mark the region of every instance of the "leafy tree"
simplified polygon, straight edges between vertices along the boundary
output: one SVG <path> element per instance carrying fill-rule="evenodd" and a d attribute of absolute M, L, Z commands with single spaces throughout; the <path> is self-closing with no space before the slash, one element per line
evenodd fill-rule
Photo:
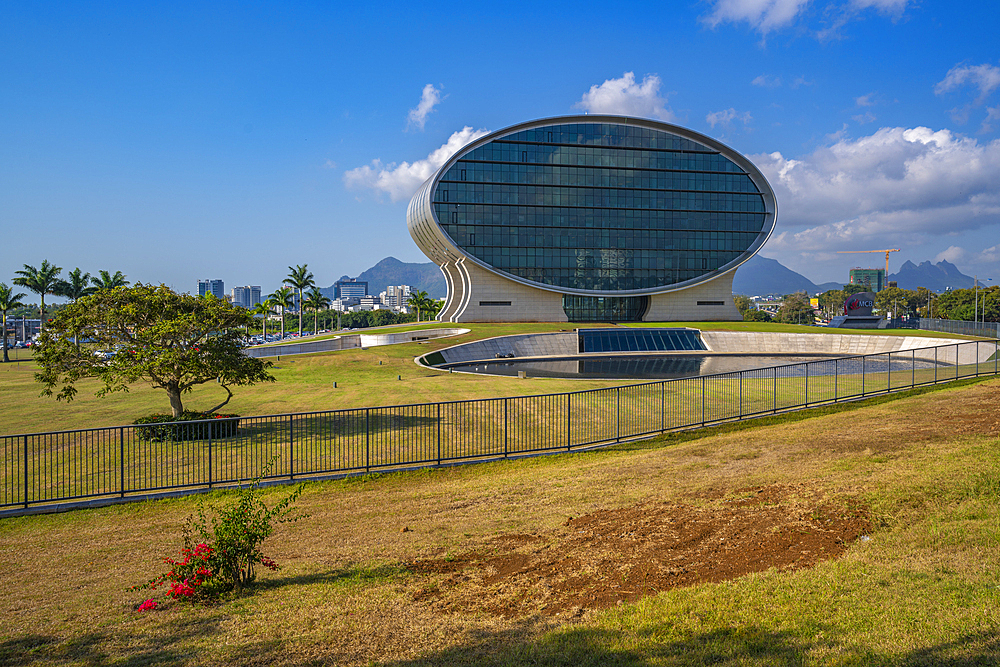
<path fill-rule="evenodd" d="M 69 280 L 59 280 L 53 291 L 55 295 L 66 297 L 74 301 L 84 296 L 87 296 L 96 292 L 97 288 L 90 285 L 91 277 L 89 273 L 82 273 L 81 269 L 78 267 L 67 274 Z"/>
<path fill-rule="evenodd" d="M 16 271 L 17 276 L 13 280 L 14 284 L 28 289 L 40 295 L 40 330 L 44 329 L 45 319 L 45 307 L 44 298 L 45 294 L 55 294 L 55 289 L 60 281 L 58 277 L 63 268 L 50 264 L 47 259 L 43 261 L 39 268 L 25 264 L 24 269 Z"/>
<path fill-rule="evenodd" d="M 319 290 L 314 288 L 307 296 L 304 305 L 312 310 L 314 314 L 314 333 L 318 332 L 318 315 L 319 311 L 328 308 L 331 303 L 331 299 L 322 294 Z"/>
<path fill-rule="evenodd" d="M 772 316 L 767 311 L 756 309 L 747 312 L 747 313 L 744 317 L 744 321 L 755 322 L 768 322 L 772 321 Z"/>
<path fill-rule="evenodd" d="M 747 320 L 748 313 L 756 310 L 756 306 L 753 301 L 753 299 L 748 296 L 740 294 L 733 294 L 734 304 L 743 318 Z"/>
<path fill-rule="evenodd" d="M 271 302 L 271 307 L 279 309 L 281 317 L 281 338 L 283 341 L 285 334 L 285 310 L 294 306 L 294 299 L 292 289 L 286 286 L 283 286 L 268 296 L 267 300 Z"/>
<path fill-rule="evenodd" d="M 126 277 L 120 270 L 111 275 L 109 271 L 105 270 L 100 270 L 97 277 L 92 277 L 91 282 L 98 290 L 105 289 L 113 289 L 116 287 L 124 287 L 130 284 Z"/>
<path fill-rule="evenodd" d="M 3 363 L 9 362 L 7 328 L 7 313 L 15 308 L 20 307 L 25 305 L 19 300 L 26 295 L 22 293 L 14 293 L 11 287 L 4 283 L 0 283 L 0 315 L 2 315 L 2 328 L 0 328 L 0 332 L 2 332 L 2 345 Z"/>
<path fill-rule="evenodd" d="M 298 317 L 299 321 L 298 326 L 298 333 L 301 338 L 303 329 L 302 320 L 303 311 L 305 306 L 303 295 L 304 290 L 316 287 L 313 274 L 308 271 L 306 264 L 302 265 L 298 265 L 294 268 L 289 266 L 289 272 L 286 282 L 298 291 Z"/>
<path fill-rule="evenodd" d="M 45 386 L 41 394 L 51 396 L 58 385 L 57 400 L 70 400 L 78 393 L 74 383 L 85 378 L 96 378 L 104 384 L 95 394 L 101 396 L 117 391 L 128 391 L 129 384 L 142 380 L 167 392 L 173 416 L 178 419 L 184 411 L 182 395 L 197 385 L 217 381 L 227 395 L 224 401 L 204 412 L 208 415 L 226 405 L 233 395 L 230 387 L 275 381 L 267 371 L 271 364 L 245 355 L 242 350 L 240 329 L 253 319 L 248 311 L 217 299 L 203 299 L 186 294 L 177 294 L 167 286 L 137 285 L 96 292 L 64 307 L 42 333 L 35 359 L 41 369 L 34 377 Z M 72 342 L 75 337 L 81 341 L 79 347 Z"/>
<path fill-rule="evenodd" d="M 799 292 L 786 296 L 775 318 L 778 322 L 798 324 L 813 324 L 814 320 L 814 311 L 809 301 L 808 295 L 804 292 Z"/>

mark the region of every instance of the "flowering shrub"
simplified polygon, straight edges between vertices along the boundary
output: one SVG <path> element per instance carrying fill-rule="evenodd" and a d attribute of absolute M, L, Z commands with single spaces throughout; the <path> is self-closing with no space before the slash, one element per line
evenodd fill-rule
<path fill-rule="evenodd" d="M 231 590 L 241 591 L 255 580 L 257 565 L 276 571 L 280 566 L 261 551 L 261 544 L 273 531 L 273 524 L 295 521 L 307 515 L 292 514 L 291 506 L 300 495 L 304 485 L 300 484 L 288 496 L 269 509 L 260 497 L 259 482 L 269 472 L 277 458 L 276 456 L 265 466 L 260 475 L 248 486 L 240 490 L 236 502 L 224 507 L 210 507 L 217 515 L 212 518 L 210 531 L 204 501 L 200 502 L 195 516 L 189 519 L 184 531 L 185 547 L 181 551 L 182 560 L 164 559 L 170 570 L 130 590 L 166 588 L 165 597 L 176 600 L 192 600 L 213 598 Z M 154 609 L 157 602 L 148 600 L 139 606 L 139 611 Z M 196 534 L 199 541 L 192 547 Z"/>

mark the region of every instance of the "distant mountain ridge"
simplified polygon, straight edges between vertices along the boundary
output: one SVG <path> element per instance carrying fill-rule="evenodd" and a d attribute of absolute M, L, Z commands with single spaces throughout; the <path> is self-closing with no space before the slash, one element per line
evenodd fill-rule
<path fill-rule="evenodd" d="M 889 275 L 888 280 L 897 282 L 899 288 L 914 290 L 923 287 L 936 292 L 942 292 L 948 289 L 972 288 L 974 281 L 973 277 L 962 274 L 956 266 L 943 259 L 936 264 L 926 261 L 916 265 L 909 261 L 904 262 L 897 273 Z"/>
<path fill-rule="evenodd" d="M 751 296 L 782 295 L 802 291 L 812 294 L 833 289 L 841 289 L 844 284 L 835 282 L 816 284 L 804 276 L 784 266 L 776 260 L 756 255 L 737 269 L 733 282 L 733 293 Z"/>
<path fill-rule="evenodd" d="M 426 291 L 429 297 L 437 299 L 445 297 L 447 289 L 443 274 L 438 266 L 432 262 L 420 263 L 405 263 L 393 257 L 387 257 L 357 276 L 358 281 L 367 281 L 369 294 L 377 295 L 391 285 L 409 285 L 412 289 Z M 333 298 L 334 285 L 319 290 L 326 296 Z M 343 276 L 340 280 L 349 280 L 348 276 Z"/>
<path fill-rule="evenodd" d="M 843 287 L 847 280 L 842 283 L 836 282 L 814 283 L 804 276 L 786 267 L 776 260 L 755 255 L 737 270 L 733 283 L 733 293 L 752 296 L 781 295 L 802 291 L 813 294 Z M 405 263 L 393 257 L 387 257 L 360 274 L 356 280 L 369 282 L 369 293 L 377 295 L 389 285 L 410 285 L 413 289 L 426 291 L 431 298 L 445 298 L 447 289 L 443 274 L 435 263 Z M 904 262 L 898 273 L 890 274 L 889 280 L 897 282 L 900 288 L 911 289 L 923 287 L 939 293 L 949 289 L 972 287 L 973 278 L 962 274 L 955 265 L 943 260 L 935 264 L 925 261 L 917 265 L 909 261 Z M 332 299 L 333 285 L 319 290 Z M 349 276 L 343 276 L 340 280 L 347 280 Z"/>

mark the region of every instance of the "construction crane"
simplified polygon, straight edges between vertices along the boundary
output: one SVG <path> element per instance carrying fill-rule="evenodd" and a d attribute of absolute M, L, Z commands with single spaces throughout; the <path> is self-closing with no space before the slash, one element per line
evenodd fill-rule
<path fill-rule="evenodd" d="M 886 276 L 885 280 L 888 281 L 889 271 L 889 254 L 892 252 L 900 252 L 900 249 L 885 249 L 883 250 L 876 250 L 854 251 L 837 251 L 838 254 L 855 253 L 880 253 L 884 252 L 886 255 L 886 265 L 885 270 Z"/>

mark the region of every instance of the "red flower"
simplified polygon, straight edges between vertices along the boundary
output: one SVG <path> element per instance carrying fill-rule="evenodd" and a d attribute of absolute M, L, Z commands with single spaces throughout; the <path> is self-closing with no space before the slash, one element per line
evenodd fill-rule
<path fill-rule="evenodd" d="M 151 599 L 147 599 L 138 607 L 137 611 L 141 612 L 146 611 L 152 610 L 156 608 L 158 603 Z"/>

